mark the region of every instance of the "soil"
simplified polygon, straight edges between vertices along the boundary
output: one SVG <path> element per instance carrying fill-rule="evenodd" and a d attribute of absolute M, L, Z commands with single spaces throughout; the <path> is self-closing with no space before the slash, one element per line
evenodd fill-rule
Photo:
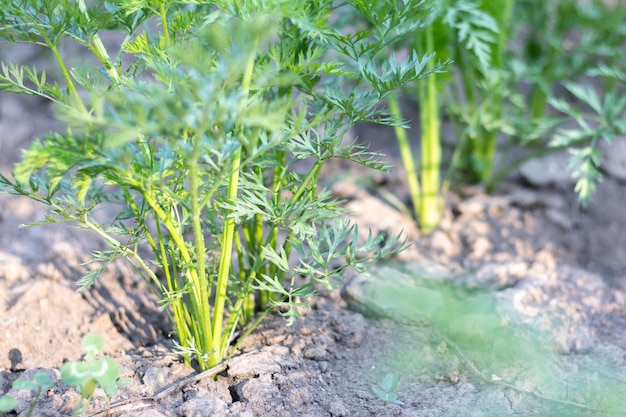
<path fill-rule="evenodd" d="M 83 292 L 75 291 L 91 250 L 104 248 L 89 232 L 60 225 L 22 229 L 18 225 L 42 219 L 44 207 L 20 197 L 0 195 L 0 393 L 9 393 L 18 399 L 17 415 L 25 417 L 34 395 L 30 392 L 10 390 L 12 381 L 43 370 L 58 378 L 62 362 L 81 358 L 80 338 L 91 332 L 105 337 L 107 354 L 116 359 L 132 385 L 121 388 L 109 411 L 101 397 L 93 401 L 87 415 L 136 416 L 529 416 L 626 415 L 625 395 L 626 313 L 626 186 L 622 174 L 626 164 L 614 158 L 586 211 L 578 205 L 570 178 L 563 175 L 562 157 L 540 161 L 512 175 L 489 195 L 476 186 L 450 192 L 441 226 L 429 235 L 420 234 L 414 223 L 386 201 L 389 193 L 409 204 L 392 130 L 363 125 L 354 130 L 360 140 L 386 153 L 397 168 L 389 174 L 375 174 L 338 163 L 329 166 L 325 179 L 336 195 L 345 199 L 361 228 L 396 234 L 402 230 L 413 246 L 397 258 L 373 268 L 375 279 L 354 275 L 347 278 L 344 288 L 321 293 L 295 324 L 288 327 L 278 315 L 270 315 L 240 346 L 233 359 L 210 376 L 184 367 L 173 351 L 170 324 L 149 289 L 124 262 L 112 265 L 94 286 Z M 0 99 L 0 172 L 6 176 L 32 138 L 58 126 L 47 104 L 36 98 L 1 94 Z M 33 416 L 68 416 L 80 399 L 75 391 L 59 382 L 40 397 Z M 400 380 L 395 393 L 402 404 L 382 400 L 375 390 L 389 373 Z M 380 289 L 393 283 L 417 294 L 412 305 L 408 290 L 393 300 L 368 299 Z M 458 295 L 448 298 L 427 282 L 448 282 Z M 459 306 L 460 315 L 444 320 L 452 305 Z M 620 156 L 619 140 L 604 154 Z M 444 302 L 424 311 L 432 300 Z M 496 325 L 484 324 L 494 316 Z"/>

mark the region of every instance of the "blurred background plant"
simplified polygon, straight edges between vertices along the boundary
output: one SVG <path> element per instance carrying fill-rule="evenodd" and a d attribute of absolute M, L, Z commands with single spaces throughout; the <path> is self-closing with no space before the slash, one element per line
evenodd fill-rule
<path fill-rule="evenodd" d="M 526 161 L 565 148 L 573 152 L 571 170 L 578 181 L 576 189 L 583 203 L 587 201 L 599 176 L 600 155 L 597 146 L 600 139 L 609 140 L 622 132 L 620 118 L 622 109 L 619 100 L 609 97 L 601 116 L 598 106 L 590 106 L 593 94 L 612 94 L 623 87 L 623 76 L 626 8 L 623 2 L 561 0 L 550 2 L 531 0 L 504 0 L 494 1 L 449 0 L 423 2 L 420 13 L 426 16 L 423 25 L 393 46 L 399 51 L 410 47 L 422 54 L 434 53 L 437 60 L 445 63 L 445 70 L 405 87 L 402 94 L 388 98 L 390 109 L 396 120 L 411 116 L 402 113 L 398 98 L 417 99 L 419 118 L 412 123 L 413 128 L 419 126 L 420 136 L 419 156 L 414 157 L 407 130 L 404 126 L 395 126 L 395 132 L 407 177 L 407 183 L 415 216 L 422 230 L 427 232 L 438 226 L 448 188 L 465 184 L 482 184 L 489 191 Z M 442 137 L 442 123 L 450 123 L 454 138 Z M 578 123 L 577 135 L 570 131 L 564 137 L 566 124 Z M 584 117 L 575 110 L 583 107 L 597 114 Z M 574 94 L 571 83 L 580 83 Z"/>
<path fill-rule="evenodd" d="M 512 59 L 512 71 L 521 85 L 528 90 L 526 112 L 527 121 L 519 131 L 521 135 L 516 139 L 531 151 L 528 156 L 502 169 L 501 173 L 493 179 L 492 184 L 501 179 L 520 163 L 540 155 L 567 148 L 571 154 L 569 168 L 577 182 L 575 189 L 583 206 L 587 203 L 600 179 L 601 153 L 598 147 L 602 141 L 610 142 L 624 133 L 624 103 L 620 97 L 624 92 L 624 77 L 626 30 L 623 24 L 626 18 L 626 2 L 622 0 L 613 1 L 595 0 L 588 1 L 562 0 L 555 2 L 540 2 L 528 0 L 518 0 L 517 5 L 523 26 L 520 30 L 520 48 L 514 51 Z"/>

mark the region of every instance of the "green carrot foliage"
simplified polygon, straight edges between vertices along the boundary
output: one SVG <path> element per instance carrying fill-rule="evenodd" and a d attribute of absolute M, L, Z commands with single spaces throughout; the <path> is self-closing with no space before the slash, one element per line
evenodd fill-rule
<path fill-rule="evenodd" d="M 41 224 L 71 222 L 98 234 L 109 247 L 93 254 L 93 267 L 79 282 L 81 289 L 93 284 L 112 261 L 125 257 L 151 285 L 173 321 L 179 349 L 188 365 L 194 358 L 203 371 L 226 359 L 237 330 L 249 324 L 247 332 L 275 307 L 292 322 L 305 298 L 316 294 L 318 287 L 335 288 L 348 267 L 362 270 L 369 262 L 395 254 L 404 246 L 398 237 L 371 236 L 360 242 L 357 226 L 340 219 L 345 210 L 317 183 L 323 166 L 330 158 L 343 158 L 374 169 L 389 169 L 379 155 L 356 143 L 344 143 L 343 136 L 355 122 L 397 123 L 379 104 L 399 87 L 436 70 L 428 64 L 432 56 L 412 53 L 404 60 L 387 59 L 383 65 L 373 65 L 370 59 L 419 23 L 409 19 L 423 2 L 378 1 L 378 7 L 368 7 L 369 2 L 280 1 L 121 0 L 87 3 L 82 0 L 4 0 L 0 2 L 0 38 L 9 43 L 30 43 L 50 49 L 61 78 L 55 81 L 43 71 L 13 63 L 2 64 L 0 90 L 40 96 L 54 102 L 57 115 L 67 126 L 67 131 L 38 138 L 14 169 L 12 178 L 0 177 L 0 192 L 27 196 L 50 207 Z M 93 66 L 84 58 L 79 66 L 70 67 L 60 42 L 76 42 L 96 58 Z M 99 34 L 113 30 L 125 35 L 119 45 L 105 47 Z M 357 12 L 367 24 L 355 29 L 342 16 Z M 106 202 L 110 221 L 100 223 L 93 214 Z M 141 247 L 151 248 L 153 257 L 141 257 Z"/>

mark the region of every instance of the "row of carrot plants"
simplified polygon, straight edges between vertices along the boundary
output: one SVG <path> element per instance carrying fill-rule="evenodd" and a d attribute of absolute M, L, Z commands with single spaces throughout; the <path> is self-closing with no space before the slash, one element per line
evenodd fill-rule
<path fill-rule="evenodd" d="M 428 22 L 401 42 L 395 48 L 409 48 L 422 53 L 436 53 L 438 61 L 446 63 L 446 70 L 411 84 L 388 100 L 395 120 L 413 119 L 412 128 L 419 130 L 419 151 L 416 158 L 407 130 L 401 126 L 395 127 L 415 216 L 424 231 L 430 231 L 439 224 L 446 194 L 452 185 L 482 184 L 489 190 L 527 160 L 566 148 L 572 153 L 570 167 L 581 202 L 586 205 L 600 177 L 601 155 L 599 149 L 600 141 L 609 141 L 624 134 L 624 75 L 626 33 L 622 25 L 626 15 L 626 2 L 562 0 L 548 2 L 533 0 L 442 0 L 428 3 Z M 419 115 L 401 113 L 400 97 L 418 102 Z M 453 126 L 454 138 L 442 138 L 442 122 Z M 510 157 L 513 149 L 522 149 L 517 160 Z"/>

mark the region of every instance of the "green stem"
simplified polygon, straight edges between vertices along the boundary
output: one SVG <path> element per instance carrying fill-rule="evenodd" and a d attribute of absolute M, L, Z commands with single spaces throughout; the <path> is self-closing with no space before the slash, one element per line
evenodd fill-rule
<path fill-rule="evenodd" d="M 85 217 L 84 217 L 78 221 L 88 229 L 93 231 L 100 236 L 114 248 L 121 251 L 126 257 L 135 261 L 140 268 L 145 271 L 153 282 L 160 286 L 160 281 L 156 275 L 139 255 L 136 251 L 130 249 L 114 238 L 99 227 L 91 222 Z"/>
<path fill-rule="evenodd" d="M 87 113 L 87 109 L 79 95 L 77 90 L 74 84 L 71 76 L 65 65 L 63 60 L 56 45 L 49 42 L 46 38 L 46 41 L 52 51 L 54 56 L 58 63 L 62 73 L 67 83 L 68 88 L 71 93 L 73 98 L 75 99 L 81 110 Z"/>
<path fill-rule="evenodd" d="M 238 341 L 232 349 L 230 355 L 228 355 L 228 359 L 232 358 L 233 354 L 238 350 L 239 345 L 258 325 L 274 308 L 269 308 L 259 315 L 259 316 L 254 322 L 250 324 L 244 333 L 239 337 Z M 283 301 L 287 299 L 283 298 Z"/>
<path fill-rule="evenodd" d="M 89 47 L 89 48 L 96 56 L 102 63 L 105 67 L 109 75 L 116 85 L 120 82 L 119 76 L 101 39 L 98 33 L 93 34 L 93 39 Z M 79 9 L 85 16 L 88 22 L 90 19 L 85 1 L 83 0 L 77 0 L 77 2 Z"/>
<path fill-rule="evenodd" d="M 171 306 L 174 317 L 174 323 L 178 339 L 183 347 L 189 347 L 188 341 L 191 333 L 187 325 L 184 312 L 185 310 L 182 298 L 182 294 L 179 293 L 179 289 L 177 277 L 177 268 L 175 263 L 170 267 L 167 250 L 165 243 L 165 238 L 162 232 L 161 222 L 158 216 L 155 216 L 155 224 L 157 236 L 158 246 L 143 219 L 142 213 L 134 201 L 127 187 L 122 187 L 126 200 L 129 204 L 137 220 L 144 231 L 147 240 L 155 255 L 161 262 L 160 266 L 165 275 L 167 288 L 167 292 L 161 292 L 164 298 Z M 188 353 L 184 351 L 183 356 L 184 363 L 188 366 L 191 366 L 191 359 Z M 152 155 L 151 149 L 146 155 Z"/>
<path fill-rule="evenodd" d="M 515 0 L 502 0 L 498 3 L 494 2 L 494 6 L 497 4 L 496 18 L 499 30 L 498 39 L 495 50 L 492 57 L 492 65 L 496 68 L 500 68 L 502 65 L 505 58 L 505 54 L 508 43 L 510 30 L 509 29 L 515 3 Z"/>
<path fill-rule="evenodd" d="M 170 38 L 168 26 L 166 16 L 167 10 L 165 7 L 165 2 L 161 2 L 159 12 L 159 14 L 161 18 L 161 25 L 162 23 L 164 37 L 166 44 L 170 44 Z"/>
<path fill-rule="evenodd" d="M 213 353 L 209 356 L 209 362 L 210 366 L 215 366 L 224 359 L 225 350 L 224 346 L 228 344 L 221 343 L 223 326 L 224 312 L 224 308 L 227 297 L 227 290 L 229 274 L 232 260 L 232 254 L 235 224 L 235 218 L 228 216 L 226 217 L 220 251 L 220 255 L 213 316 L 213 329 L 212 333 L 213 337 L 215 349 Z M 233 153 L 227 193 L 227 201 L 231 202 L 235 202 L 237 197 L 242 154 L 242 146 L 239 146 Z M 243 97 L 247 98 L 249 91 L 256 57 L 256 53 L 252 53 L 244 73 L 242 84 Z M 243 126 L 240 126 L 240 136 L 243 136 Z"/>
<path fill-rule="evenodd" d="M 237 255 L 239 277 L 241 298 L 246 300 L 242 308 L 241 321 L 240 319 L 242 325 L 246 323 L 254 314 L 255 305 L 254 294 L 250 294 L 249 288 L 250 282 L 253 279 L 254 269 L 253 265 L 246 266 L 246 262 L 244 262 L 244 253 L 246 253 L 246 249 L 242 243 L 240 234 L 235 232 L 234 239 L 235 251 Z M 247 247 L 250 247 L 250 234 L 246 233 L 247 227 L 243 227 L 243 232 Z M 225 333 L 228 334 L 228 328 Z"/>
<path fill-rule="evenodd" d="M 175 247 L 177 248 L 182 259 L 181 266 L 191 266 L 193 262 L 190 253 L 188 252 L 186 244 L 181 234 L 169 217 L 151 194 L 144 190 L 140 190 L 144 199 L 154 212 L 157 218 L 161 220 L 170 234 L 171 239 L 173 239 Z M 190 308 L 197 313 L 202 302 L 198 289 L 202 287 L 198 279 L 197 272 L 192 268 L 187 268 L 187 275 L 192 284 L 193 293 L 190 302 Z M 197 323 L 192 323 L 195 329 L 194 334 L 198 340 L 199 335 L 197 329 Z M 208 320 L 211 320 L 209 315 Z"/>
<path fill-rule="evenodd" d="M 421 189 L 417 173 L 417 170 L 406 130 L 403 127 L 396 125 L 394 129 L 404 167 L 406 172 L 408 185 L 411 198 L 416 217 L 419 218 L 419 210 L 421 198 Z M 390 96 L 388 100 L 389 107 L 395 123 L 399 123 L 402 119 L 402 114 L 399 105 L 398 100 L 396 96 Z"/>
<path fill-rule="evenodd" d="M 206 250 L 201 220 L 202 208 L 199 204 L 199 184 L 198 161 L 200 157 L 200 146 L 202 139 L 200 133 L 193 137 L 193 147 L 191 157 L 189 163 L 189 182 L 191 205 L 191 218 L 195 244 L 195 250 L 197 282 L 199 286 L 198 291 L 199 297 L 198 312 L 199 316 L 195 317 L 199 330 L 202 339 L 197 341 L 199 350 L 202 357 L 213 350 L 212 346 L 210 302 L 209 298 L 210 294 L 206 273 L 205 254 Z M 208 369 L 207 364 L 199 358 L 201 370 Z"/>
<path fill-rule="evenodd" d="M 222 345 L 217 341 L 221 340 L 223 323 L 224 307 L 226 301 L 228 280 L 232 257 L 235 221 L 234 217 L 227 217 L 224 228 L 220 252 L 220 257 L 213 318 L 213 338 L 217 344 Z M 238 189 L 239 174 L 241 159 L 241 146 L 233 154 L 227 197 L 230 202 L 235 201 Z M 209 362 L 210 366 L 214 366 L 223 360 L 222 353 L 216 345 L 216 350 L 211 354 Z"/>
<path fill-rule="evenodd" d="M 422 137 L 421 141 L 422 163 L 421 168 L 422 190 L 422 197 L 419 208 L 421 229 L 427 233 L 439 225 L 441 207 L 440 198 L 440 175 L 441 153 L 439 107 L 437 87 L 437 74 L 432 74 L 423 82 L 419 84 L 420 114 Z M 434 38 L 432 26 L 429 26 L 425 31 L 423 42 L 423 50 L 428 51 L 434 50 Z M 435 64 L 431 61 L 428 65 L 431 69 Z"/>
<path fill-rule="evenodd" d="M 297 202 L 301 198 L 303 193 L 306 191 L 308 186 L 312 183 L 316 183 L 320 173 L 324 160 L 318 159 L 313 166 L 309 172 L 307 176 L 296 191 L 290 200 L 289 205 L 290 206 Z"/>
<path fill-rule="evenodd" d="M 245 314 L 246 304 L 250 301 L 248 297 L 248 291 L 244 291 L 245 296 L 239 296 L 235 304 L 232 309 L 231 314 L 224 329 L 224 335 L 226 336 L 221 339 L 220 351 L 223 352 L 223 356 L 225 356 L 231 341 L 234 335 L 237 324 L 240 320 L 241 315 Z M 253 281 L 256 277 L 255 272 L 251 272 L 251 276 L 249 278 L 249 282 Z M 249 317 L 246 318 L 247 323 L 255 315 L 253 310 Z"/>
<path fill-rule="evenodd" d="M 492 67 L 497 71 L 501 71 L 505 56 L 506 49 L 508 42 L 509 26 L 513 11 L 514 4 L 514 0 L 503 0 L 497 9 L 495 14 L 498 24 L 499 33 L 497 42 L 492 52 Z M 493 168 L 497 145 L 498 130 L 485 131 L 483 128 L 484 140 L 481 155 L 482 166 L 479 172 L 480 181 L 484 183 L 488 183 L 493 173 Z M 499 119 L 502 113 L 503 101 L 502 95 L 496 92 L 492 98 L 485 98 L 490 101 L 489 111 L 495 119 Z M 505 79 L 499 78 L 498 83 L 504 83 Z M 505 89 L 503 85 L 500 85 L 499 90 Z"/>
<path fill-rule="evenodd" d="M 536 151 L 529 154 L 510 163 L 504 168 L 496 173 L 486 185 L 488 191 L 491 191 L 495 185 L 503 180 L 507 177 L 514 171 L 530 160 L 536 159 L 564 149 L 571 149 L 577 146 L 583 145 L 589 143 L 589 138 L 586 136 L 577 140 L 570 142 L 566 145 L 541 147 Z"/>
<path fill-rule="evenodd" d="M 170 234 L 177 248 L 180 250 L 183 262 L 187 265 L 191 264 L 192 258 L 186 247 L 184 239 L 181 235 L 176 227 L 160 205 L 154 196 L 144 190 L 139 190 L 146 203 L 150 206 L 156 215 L 163 223 Z"/>
<path fill-rule="evenodd" d="M 26 417 L 30 417 L 32 414 L 36 406 L 38 405 L 41 394 L 42 389 L 41 386 L 39 386 L 33 400 L 32 399 L 31 404 L 26 414 Z"/>
<path fill-rule="evenodd" d="M 156 226 L 160 253 L 154 252 L 161 261 L 161 266 L 165 275 L 169 293 L 166 297 L 172 308 L 174 316 L 174 322 L 176 329 L 176 333 L 179 341 L 183 347 L 189 347 L 187 341 L 191 333 L 186 323 L 184 311 L 185 309 L 182 300 L 182 294 L 179 293 L 176 264 L 172 265 L 173 270 L 171 272 L 168 260 L 168 255 L 164 237 L 161 229 L 160 222 L 157 218 Z M 191 362 L 190 356 L 187 352 L 183 352 L 183 358 L 185 365 L 190 366 Z"/>
<path fill-rule="evenodd" d="M 547 104 L 547 96 L 543 90 L 539 85 L 533 85 L 530 99 L 531 121 L 534 122 L 542 118 L 546 112 Z"/>

